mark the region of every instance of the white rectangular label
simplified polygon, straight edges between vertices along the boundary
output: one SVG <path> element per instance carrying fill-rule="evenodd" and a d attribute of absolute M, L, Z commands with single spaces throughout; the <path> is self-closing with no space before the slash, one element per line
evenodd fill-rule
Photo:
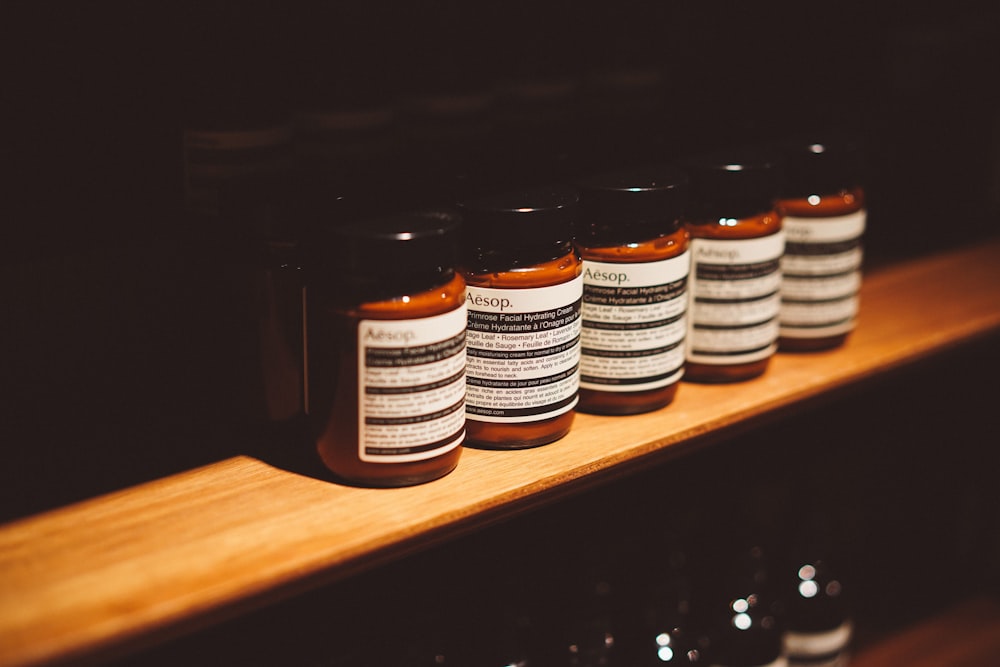
<path fill-rule="evenodd" d="M 411 320 L 361 320 L 358 327 L 359 431 L 359 457 L 362 461 L 394 463 L 417 461 L 438 456 L 460 445 L 465 435 L 465 373 L 466 351 L 465 332 L 467 310 L 464 304 L 460 308 L 441 315 Z"/>
<path fill-rule="evenodd" d="M 680 379 L 685 355 L 683 342 L 686 334 L 687 283 L 690 267 L 690 252 L 685 252 L 679 256 L 654 262 L 630 263 L 609 263 L 584 260 L 584 287 L 581 368 L 581 388 L 603 391 L 626 392 L 642 391 L 666 386 Z"/>
<path fill-rule="evenodd" d="M 693 259 L 690 283 L 691 305 L 686 360 L 699 363 L 723 365 L 752 362 L 769 357 L 776 349 L 781 280 L 781 259 L 785 246 L 784 233 L 779 233 L 751 239 L 693 239 L 691 244 Z"/>
<path fill-rule="evenodd" d="M 579 276 L 571 281 L 548 287 L 521 289 L 505 289 L 468 287 L 469 317 L 467 335 L 468 346 L 467 395 L 466 415 L 468 419 L 500 423 L 515 423 L 539 421 L 566 413 L 576 405 L 579 386 L 581 310 L 583 279 Z"/>

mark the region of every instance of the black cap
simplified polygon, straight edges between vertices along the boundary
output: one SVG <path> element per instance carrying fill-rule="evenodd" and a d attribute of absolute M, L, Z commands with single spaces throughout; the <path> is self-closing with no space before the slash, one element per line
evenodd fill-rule
<path fill-rule="evenodd" d="M 495 195 L 461 203 L 465 227 L 466 242 L 469 247 L 490 250 L 510 250 L 567 243 L 572 240 L 578 210 L 579 194 L 575 188 L 564 186 L 552 187 Z"/>
<path fill-rule="evenodd" d="M 781 147 L 786 165 L 786 179 L 781 195 L 787 198 L 800 198 L 815 194 L 820 195 L 834 193 L 844 189 L 858 187 L 862 180 L 862 157 L 860 144 L 855 140 L 845 137 L 826 137 L 795 140 L 784 143 Z"/>
<path fill-rule="evenodd" d="M 680 227 L 687 202 L 688 179 L 682 171 L 673 167 L 664 166 L 603 174 L 586 179 L 580 185 L 580 217 L 579 234 L 583 239 L 606 243 L 641 241 L 672 233 Z"/>
<path fill-rule="evenodd" d="M 748 148 L 701 155 L 686 161 L 683 166 L 690 180 L 690 191 L 689 218 L 696 220 L 722 217 L 743 218 L 773 210 L 781 189 L 782 179 L 782 163 L 778 151 L 761 148 Z"/>
<path fill-rule="evenodd" d="M 327 265 L 331 273 L 355 281 L 368 283 L 391 282 L 411 276 L 425 276 L 445 274 L 452 270 L 457 260 L 458 232 L 461 220 L 458 212 L 448 209 L 415 212 L 351 223 L 330 228 L 324 245 L 328 254 Z"/>

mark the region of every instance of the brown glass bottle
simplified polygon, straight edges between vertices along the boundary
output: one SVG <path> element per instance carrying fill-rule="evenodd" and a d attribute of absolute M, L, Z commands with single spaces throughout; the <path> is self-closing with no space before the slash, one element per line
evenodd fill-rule
<path fill-rule="evenodd" d="M 777 158 L 770 153 L 735 151 L 730 153 L 703 156 L 688 162 L 686 166 L 691 188 L 687 226 L 691 236 L 692 267 L 689 288 L 691 294 L 685 379 L 698 382 L 730 382 L 746 380 L 764 374 L 777 348 L 781 277 L 780 260 L 784 247 L 781 216 L 776 207 L 780 174 Z"/>
<path fill-rule="evenodd" d="M 461 271 L 468 285 L 468 342 L 467 445 L 496 449 L 518 449 L 548 444 L 566 435 L 573 423 L 579 388 L 580 312 L 582 293 L 582 260 L 571 242 L 579 194 L 572 188 L 550 188 L 487 197 L 462 204 L 465 221 Z"/>
<path fill-rule="evenodd" d="M 322 461 L 339 479 L 352 484 L 381 487 L 413 485 L 441 477 L 457 466 L 464 434 L 466 292 L 464 279 L 453 269 L 457 253 L 458 216 L 449 213 L 435 212 L 399 216 L 343 226 L 330 233 L 328 262 L 309 286 L 309 348 L 310 420 L 314 426 L 316 449 Z"/>
<path fill-rule="evenodd" d="M 581 219 L 576 242 L 584 262 L 584 284 L 581 368 L 580 411 L 602 414 L 636 414 L 662 408 L 673 400 L 684 371 L 688 273 L 690 268 L 689 235 L 681 220 L 687 186 L 686 176 L 679 171 L 665 168 L 594 176 L 581 184 Z"/>
<path fill-rule="evenodd" d="M 234 310 L 219 318 L 235 327 L 224 339 L 232 352 L 234 367 L 226 371 L 232 382 L 226 394 L 240 406 L 236 412 L 253 432 L 273 441 L 301 437 L 305 413 L 303 303 L 304 290 L 300 243 L 301 239 L 295 184 L 287 175 L 260 173 L 230 180 L 222 186 L 219 202 L 219 227 L 225 230 L 226 243 L 216 248 L 216 265 L 227 270 L 227 284 L 231 286 L 225 305 Z M 248 349 L 256 350 L 255 364 L 242 352 Z M 252 337 L 243 344 L 236 344 L 238 334 Z"/>
<path fill-rule="evenodd" d="M 788 176 L 779 201 L 786 238 L 786 249 L 782 261 L 783 276 L 779 344 L 779 351 L 813 351 L 841 346 L 855 327 L 861 282 L 862 238 L 866 223 L 865 194 L 860 184 L 860 158 L 857 144 L 848 140 L 838 139 L 821 142 L 801 142 L 785 145 Z"/>

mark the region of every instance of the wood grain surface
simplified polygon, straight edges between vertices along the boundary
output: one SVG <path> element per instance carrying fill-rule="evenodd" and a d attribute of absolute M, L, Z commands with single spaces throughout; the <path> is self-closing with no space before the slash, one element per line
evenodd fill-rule
<path fill-rule="evenodd" d="M 983 596 L 960 603 L 943 611 L 936 616 L 883 639 L 859 652 L 851 661 L 851 667 L 988 667 L 1000 664 L 1000 602 L 995 597 Z"/>
<path fill-rule="evenodd" d="M 539 449 L 505 452 L 466 450 L 456 470 L 444 478 L 421 486 L 399 489 L 356 489 L 283 469 L 246 455 L 0 526 L 0 665 L 26 665 L 100 658 L 149 644 L 313 585 L 344 577 L 557 496 L 667 458 L 805 401 L 1000 330 L 1000 240 L 882 268 L 864 277 L 859 327 L 843 348 L 816 354 L 778 354 L 766 375 L 749 382 L 721 387 L 683 383 L 673 404 L 652 414 L 624 417 L 578 416 L 568 437 Z"/>

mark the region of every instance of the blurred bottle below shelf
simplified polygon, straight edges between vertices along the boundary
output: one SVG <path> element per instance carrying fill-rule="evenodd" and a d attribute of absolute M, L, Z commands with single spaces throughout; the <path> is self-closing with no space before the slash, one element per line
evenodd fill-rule
<path fill-rule="evenodd" d="M 662 665 L 709 665 L 711 658 L 709 639 L 700 629 L 693 615 L 692 598 L 694 591 L 689 557 L 679 536 L 668 530 L 662 538 L 648 547 L 649 558 L 636 568 L 638 581 L 632 584 L 633 591 L 630 627 L 626 639 L 630 667 L 656 667 Z"/>
<path fill-rule="evenodd" d="M 727 544 L 725 540 L 713 547 L 709 559 L 711 564 L 702 569 L 697 591 L 696 613 L 710 643 L 712 664 L 727 667 L 783 667 L 786 663 L 782 642 L 783 633 L 780 598 L 774 579 L 773 557 L 762 541 L 737 538 Z"/>
<path fill-rule="evenodd" d="M 807 512 L 798 524 L 788 529 L 794 536 L 781 568 L 780 576 L 781 594 L 784 605 L 784 646 L 790 667 L 818 666 L 823 667 L 846 667 L 849 663 L 854 626 L 850 606 L 850 598 L 837 567 L 838 559 L 833 528 L 823 515 L 817 512 Z"/>
<path fill-rule="evenodd" d="M 625 667 L 619 624 L 618 606 L 621 601 L 615 582 L 603 569 L 609 567 L 611 563 L 605 563 L 602 569 L 600 562 L 588 567 L 578 570 L 571 589 L 564 599 L 567 603 L 561 614 L 555 641 L 559 647 L 554 664 L 560 667 Z"/>

